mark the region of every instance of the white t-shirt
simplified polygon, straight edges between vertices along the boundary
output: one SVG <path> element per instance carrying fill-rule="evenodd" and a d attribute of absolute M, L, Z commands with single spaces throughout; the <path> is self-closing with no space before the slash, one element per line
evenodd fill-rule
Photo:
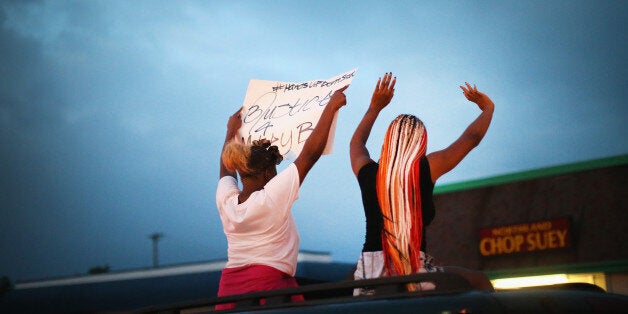
<path fill-rule="evenodd" d="M 238 204 L 238 196 L 241 192 L 238 187 L 237 181 L 234 177 L 228 176 L 223 177 L 219 180 L 216 195 L 216 200 L 218 209 L 228 243 L 228 259 L 226 267 L 237 267 L 255 264 L 269 265 L 291 276 L 295 275 L 300 238 L 291 211 L 292 204 L 298 197 L 300 182 L 298 170 L 294 164 L 290 164 L 287 168 L 271 179 L 262 189 L 251 194 L 245 202 Z"/>

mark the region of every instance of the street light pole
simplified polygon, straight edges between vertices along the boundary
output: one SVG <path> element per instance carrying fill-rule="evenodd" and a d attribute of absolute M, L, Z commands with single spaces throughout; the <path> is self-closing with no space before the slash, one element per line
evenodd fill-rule
<path fill-rule="evenodd" d="M 157 268 L 159 264 L 158 261 L 158 241 L 163 237 L 164 237 L 163 233 L 154 233 L 149 236 L 149 237 L 152 241 L 153 249 L 153 268 Z"/>

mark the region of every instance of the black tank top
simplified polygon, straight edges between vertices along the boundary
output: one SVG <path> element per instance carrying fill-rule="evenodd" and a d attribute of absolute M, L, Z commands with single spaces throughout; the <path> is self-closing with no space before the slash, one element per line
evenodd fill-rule
<path fill-rule="evenodd" d="M 379 164 L 374 161 L 363 166 L 358 173 L 358 182 L 360 187 L 366 220 L 366 231 L 365 240 L 362 252 L 382 251 L 382 241 L 381 236 L 383 221 L 379 204 L 377 199 L 376 184 L 377 173 Z M 420 188 L 422 207 L 423 232 L 421 250 L 425 253 L 426 244 L 425 233 L 425 229 L 431 222 L 435 215 L 435 208 L 433 200 L 433 194 L 434 184 L 431 179 L 429 163 L 426 157 L 422 157 L 419 164 L 420 170 Z"/>

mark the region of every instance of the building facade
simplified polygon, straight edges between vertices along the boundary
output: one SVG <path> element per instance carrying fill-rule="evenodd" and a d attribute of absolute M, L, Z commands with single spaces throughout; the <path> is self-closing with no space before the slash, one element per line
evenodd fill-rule
<path fill-rule="evenodd" d="M 435 190 L 436 217 L 427 230 L 427 244 L 429 254 L 442 264 L 460 266 L 483 271 L 493 280 L 516 277 L 547 276 L 559 277 L 563 280 L 594 283 L 610 292 L 628 294 L 628 155 L 614 157 L 491 178 L 441 186 Z"/>

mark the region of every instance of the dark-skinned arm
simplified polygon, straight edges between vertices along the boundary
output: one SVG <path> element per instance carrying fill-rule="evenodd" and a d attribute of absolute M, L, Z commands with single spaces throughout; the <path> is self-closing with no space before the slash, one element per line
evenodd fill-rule
<path fill-rule="evenodd" d="M 240 115 L 241 107 L 237 112 L 230 116 L 227 125 L 227 130 L 225 138 L 223 145 L 223 149 L 221 150 L 220 163 L 220 169 L 219 174 L 221 178 L 225 176 L 231 176 L 237 179 L 236 171 L 231 171 L 226 168 L 222 160 L 222 152 L 227 143 L 235 139 L 238 131 L 242 124 L 242 120 Z"/>
<path fill-rule="evenodd" d="M 476 85 L 472 86 L 467 82 L 465 86 L 460 86 L 463 91 L 465 97 L 470 101 L 475 103 L 482 111 L 478 117 L 468 126 L 459 138 L 448 147 L 442 150 L 431 153 L 427 156 L 429 162 L 433 182 L 436 182 L 438 178 L 451 170 L 474 148 L 480 143 L 487 131 L 491 123 L 494 110 L 494 104 L 490 98 L 485 94 L 477 90 Z"/>
<path fill-rule="evenodd" d="M 294 163 L 298 170 L 301 184 L 303 182 L 307 174 L 322 154 L 327 143 L 329 133 L 335 114 L 340 108 L 346 104 L 346 97 L 343 92 L 348 88 L 348 85 L 335 91 L 323 111 L 319 120 L 314 129 L 304 144 L 302 151 L 296 159 Z"/>
<path fill-rule="evenodd" d="M 392 77 L 392 73 L 386 73 L 383 78 L 379 78 L 378 80 L 368 109 L 355 131 L 350 142 L 350 157 L 352 169 L 356 177 L 360 169 L 366 164 L 373 161 L 370 157 L 366 144 L 371 132 L 373 126 L 381 110 L 389 104 L 394 95 L 394 87 L 397 79 Z"/>

